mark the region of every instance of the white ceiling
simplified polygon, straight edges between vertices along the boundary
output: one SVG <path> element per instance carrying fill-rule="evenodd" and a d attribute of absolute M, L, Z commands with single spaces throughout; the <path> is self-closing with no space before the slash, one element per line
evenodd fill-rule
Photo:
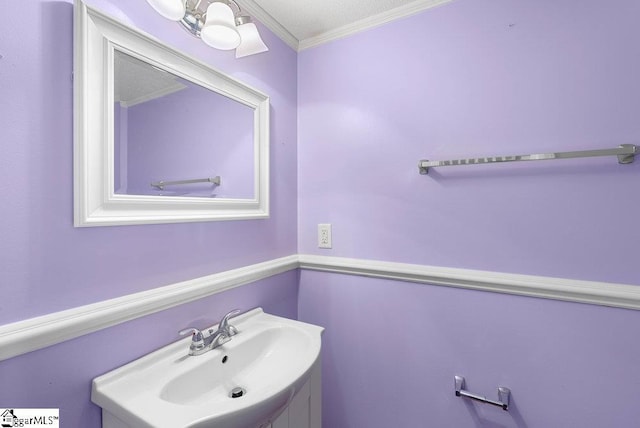
<path fill-rule="evenodd" d="M 241 7 L 257 20 L 261 22 L 288 44 L 296 50 L 302 50 L 328 41 L 347 36 L 360 31 L 452 1 L 453 0 L 237 0 Z"/>

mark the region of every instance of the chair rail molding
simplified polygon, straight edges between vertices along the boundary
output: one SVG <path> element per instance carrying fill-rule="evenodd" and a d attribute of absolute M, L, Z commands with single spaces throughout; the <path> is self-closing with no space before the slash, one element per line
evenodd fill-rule
<path fill-rule="evenodd" d="M 355 275 L 444 286 L 551 299 L 629 309 L 640 310 L 640 285 L 632 285 L 517 274 L 442 267 L 371 260 L 309 255 L 299 255 L 299 266 L 303 269 Z"/>
<path fill-rule="evenodd" d="M 74 308 L 0 326 L 0 361 L 19 355 L 59 343 L 134 319 L 170 308 L 295 269 L 298 267 L 297 256 L 293 255 L 181 282 Z"/>
<path fill-rule="evenodd" d="M 153 289 L 0 326 L 0 361 L 43 348 L 141 317 L 295 269 L 301 269 L 418 283 L 428 286 L 442 286 L 502 293 L 636 310 L 640 310 L 640 285 L 631 285 L 484 271 L 441 267 L 373 260 L 298 254 L 287 256 Z"/>

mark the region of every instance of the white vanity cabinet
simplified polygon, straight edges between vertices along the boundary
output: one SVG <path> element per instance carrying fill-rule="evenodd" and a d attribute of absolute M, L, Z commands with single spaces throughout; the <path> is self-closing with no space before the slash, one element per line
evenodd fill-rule
<path fill-rule="evenodd" d="M 263 427 L 265 428 L 322 428 L 321 417 L 322 412 L 321 405 L 321 363 L 319 358 L 313 368 L 310 378 L 295 396 L 286 410 L 274 421 L 270 424 Z"/>

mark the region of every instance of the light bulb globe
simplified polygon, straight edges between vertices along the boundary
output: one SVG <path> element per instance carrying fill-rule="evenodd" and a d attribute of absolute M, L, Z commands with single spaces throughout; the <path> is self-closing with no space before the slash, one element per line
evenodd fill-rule
<path fill-rule="evenodd" d="M 147 3 L 151 5 L 159 14 L 168 19 L 175 21 L 179 21 L 184 17 L 186 10 L 184 0 L 147 0 Z"/>
<path fill-rule="evenodd" d="M 224 50 L 228 50 L 235 49 L 241 43 L 241 37 L 235 25 L 235 20 L 233 12 L 229 6 L 220 2 L 214 2 L 207 8 L 206 21 L 201 32 L 201 38 L 206 44 L 217 49 Z"/>
<path fill-rule="evenodd" d="M 259 53 L 268 51 L 268 48 L 261 38 L 257 28 L 254 23 L 248 22 L 238 26 L 238 31 L 241 37 L 241 42 L 236 51 L 236 58 L 239 58 Z"/>

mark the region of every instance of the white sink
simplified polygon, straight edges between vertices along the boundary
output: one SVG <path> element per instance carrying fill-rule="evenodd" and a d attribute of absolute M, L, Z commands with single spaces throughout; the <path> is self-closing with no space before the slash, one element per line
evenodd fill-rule
<path fill-rule="evenodd" d="M 186 427 L 253 428 L 274 419 L 285 409 L 298 390 L 308 379 L 312 368 L 319 357 L 323 328 L 267 314 L 258 308 L 231 319 L 230 323 L 238 329 L 238 334 L 222 346 L 198 356 L 188 356 L 190 338 L 183 339 L 93 380 L 92 401 L 109 414 L 109 419 L 117 418 L 116 426 L 171 428 Z M 230 393 L 237 386 L 247 391 L 240 397 L 231 398 Z"/>

